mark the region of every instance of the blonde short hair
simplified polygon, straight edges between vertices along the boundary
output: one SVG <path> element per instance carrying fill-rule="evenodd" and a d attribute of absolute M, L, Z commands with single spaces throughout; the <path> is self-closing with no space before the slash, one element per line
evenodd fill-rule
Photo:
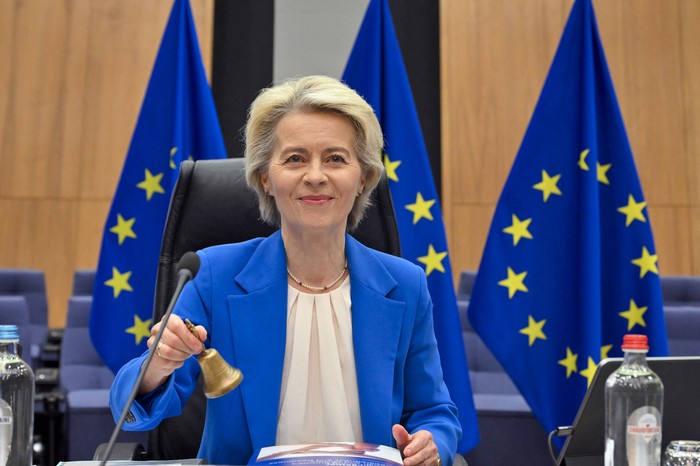
<path fill-rule="evenodd" d="M 267 172 L 274 147 L 277 141 L 276 134 L 277 125 L 284 116 L 294 113 L 330 112 L 346 119 L 352 126 L 355 136 L 354 140 L 355 148 L 366 183 L 363 192 L 356 199 L 348 218 L 348 229 L 353 230 L 359 224 L 370 201 L 370 195 L 379 182 L 384 169 L 382 161 L 383 136 L 379 122 L 371 106 L 351 88 L 336 79 L 324 76 L 309 76 L 287 81 L 278 85 L 262 90 L 250 106 L 245 132 L 246 181 L 257 194 L 261 216 L 265 222 L 280 226 L 280 214 L 273 197 L 266 194 L 261 179 L 262 175 Z"/>

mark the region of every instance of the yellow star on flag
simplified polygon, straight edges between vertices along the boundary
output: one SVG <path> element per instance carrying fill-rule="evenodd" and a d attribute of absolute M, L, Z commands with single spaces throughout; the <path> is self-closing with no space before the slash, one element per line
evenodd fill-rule
<path fill-rule="evenodd" d="M 425 218 L 431 221 L 433 220 L 432 214 L 429 209 L 435 204 L 436 200 L 424 200 L 420 192 L 418 192 L 416 198 L 416 202 L 413 204 L 409 204 L 404 207 L 414 213 L 413 220 L 414 226 L 421 218 Z"/>
<path fill-rule="evenodd" d="M 587 386 L 589 386 L 592 381 L 596 371 L 597 365 L 591 357 L 588 357 L 588 365 L 586 369 L 580 371 L 580 375 L 587 379 Z"/>
<path fill-rule="evenodd" d="M 524 280 L 527 274 L 527 271 L 517 274 L 511 269 L 513 268 L 508 267 L 507 272 L 507 278 L 500 281 L 497 283 L 500 285 L 508 288 L 509 299 L 513 297 L 517 291 L 528 292 L 528 288 L 524 284 Z"/>
<path fill-rule="evenodd" d="M 569 378 L 571 374 L 577 372 L 577 359 L 578 355 L 573 353 L 568 346 L 566 349 L 566 357 L 558 361 L 558 363 L 566 368 L 567 372 L 567 378 Z"/>
<path fill-rule="evenodd" d="M 148 169 L 145 169 L 145 179 L 141 182 L 137 184 L 137 187 L 145 190 L 146 192 L 147 200 L 150 201 L 154 193 L 164 194 L 165 192 L 160 183 L 164 173 L 160 173 L 154 176 Z"/>
<path fill-rule="evenodd" d="M 542 180 L 534 185 L 533 186 L 534 189 L 542 191 L 543 195 L 543 201 L 547 202 L 551 194 L 562 195 L 562 193 L 558 187 L 557 188 L 557 184 L 561 177 L 561 174 L 558 174 L 552 177 L 544 170 L 542 170 Z"/>
<path fill-rule="evenodd" d="M 114 298 L 117 298 L 122 291 L 133 291 L 132 287 L 129 285 L 128 281 L 132 273 L 131 271 L 126 272 L 122 274 L 116 267 L 112 267 L 112 278 L 103 283 L 108 286 L 113 288 Z"/>
<path fill-rule="evenodd" d="M 654 254 L 654 255 L 649 254 L 649 252 L 646 247 L 643 247 L 642 256 L 639 258 L 632 260 L 631 263 L 640 267 L 640 278 L 643 278 L 647 272 L 655 272 L 658 276 L 658 268 L 656 263 L 658 260 L 658 255 Z"/>
<path fill-rule="evenodd" d="M 172 170 L 173 169 L 177 168 L 175 163 L 174 161 L 174 157 L 178 150 L 177 147 L 173 147 L 170 151 L 169 166 Z"/>
<path fill-rule="evenodd" d="M 644 201 L 637 203 L 634 198 L 630 193 L 628 196 L 628 201 L 627 205 L 619 208 L 617 210 L 622 213 L 626 215 L 626 226 L 628 227 L 634 220 L 638 220 L 642 222 L 646 222 L 646 219 L 642 211 L 646 205 Z"/>
<path fill-rule="evenodd" d="M 607 185 L 611 184 L 610 183 L 607 177 L 607 173 L 611 167 L 611 164 L 602 165 L 599 163 L 597 163 L 597 180 L 602 183 Z"/>
<path fill-rule="evenodd" d="M 648 307 L 638 307 L 633 299 L 630 299 L 630 308 L 618 314 L 629 321 L 627 327 L 628 331 L 632 329 L 634 325 L 638 324 L 643 327 L 647 327 L 645 321 L 643 318 L 644 313 L 647 311 Z"/>
<path fill-rule="evenodd" d="M 530 315 L 528 317 L 528 326 L 520 330 L 519 333 L 527 335 L 529 338 L 529 346 L 532 346 L 537 339 L 546 340 L 546 337 L 542 330 L 542 329 L 546 322 L 546 318 L 538 322 Z"/>
<path fill-rule="evenodd" d="M 429 245 L 428 253 L 426 256 L 422 256 L 417 258 L 418 261 L 426 265 L 426 276 L 429 276 L 433 270 L 437 270 L 440 272 L 444 273 L 445 270 L 442 264 L 442 260 L 447 256 L 447 252 L 437 253 L 434 248 L 432 244 Z"/>
<path fill-rule="evenodd" d="M 609 352 L 613 347 L 613 345 L 605 345 L 601 347 L 601 360 L 608 358 L 608 354 Z"/>
<path fill-rule="evenodd" d="M 389 159 L 388 154 L 384 153 L 384 162 L 387 178 L 398 183 L 399 179 L 396 173 L 396 169 L 398 168 L 402 161 L 395 161 L 393 162 Z"/>
<path fill-rule="evenodd" d="M 589 167 L 585 160 L 590 151 L 589 149 L 585 149 L 580 153 L 579 158 L 578 165 L 581 169 L 585 171 L 589 171 Z"/>
<path fill-rule="evenodd" d="M 137 237 L 133 230 L 133 226 L 135 221 L 135 217 L 128 220 L 126 220 L 120 215 L 122 214 L 117 214 L 117 225 L 113 226 L 109 231 L 118 235 L 118 244 L 122 245 L 126 237 L 136 239 Z"/>
<path fill-rule="evenodd" d="M 142 321 L 138 315 L 134 313 L 134 325 L 126 329 L 125 332 L 134 335 L 135 339 L 135 345 L 139 345 L 143 338 L 149 338 L 151 335 L 150 326 L 152 319 Z"/>
<path fill-rule="evenodd" d="M 528 230 L 528 228 L 531 223 L 532 219 L 526 219 L 521 221 L 515 214 L 512 214 L 512 222 L 511 226 L 504 228 L 503 232 L 513 235 L 513 245 L 516 246 L 521 238 L 525 238 L 530 239 L 534 238 Z"/>

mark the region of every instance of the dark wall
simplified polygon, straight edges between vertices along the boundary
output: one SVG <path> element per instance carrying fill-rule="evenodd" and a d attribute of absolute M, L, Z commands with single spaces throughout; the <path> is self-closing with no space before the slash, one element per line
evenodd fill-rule
<path fill-rule="evenodd" d="M 270 85 L 273 74 L 273 46 L 274 0 L 246 0 L 242 1 L 216 0 L 215 10 L 212 70 L 212 90 L 227 150 L 229 157 L 243 157 L 242 133 L 246 120 L 248 107 L 260 90 Z"/>
<path fill-rule="evenodd" d="M 441 194 L 441 169 L 440 94 L 439 4 L 437 0 L 389 0 L 396 32 L 411 85 L 418 112 L 438 194 Z"/>
<path fill-rule="evenodd" d="M 248 107 L 259 91 L 271 84 L 273 73 L 273 48 L 274 0 L 216 0 L 215 11 L 212 80 L 212 88 L 229 156 L 238 157 L 243 155 L 242 131 L 245 121 Z M 440 141 L 439 10 L 439 2 L 432 0 L 390 0 L 394 24 L 411 84 L 438 192 L 441 186 L 440 159 L 441 150 Z"/>

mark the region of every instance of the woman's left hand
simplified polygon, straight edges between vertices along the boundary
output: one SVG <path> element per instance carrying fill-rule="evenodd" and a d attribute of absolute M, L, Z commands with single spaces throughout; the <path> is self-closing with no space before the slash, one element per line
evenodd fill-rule
<path fill-rule="evenodd" d="M 404 458 L 403 466 L 416 466 L 420 465 L 429 466 L 436 466 L 441 464 L 437 446 L 434 442 L 432 434 L 426 430 L 420 430 L 411 435 L 401 424 L 395 424 L 392 429 L 392 433 L 396 442 L 397 446 Z"/>

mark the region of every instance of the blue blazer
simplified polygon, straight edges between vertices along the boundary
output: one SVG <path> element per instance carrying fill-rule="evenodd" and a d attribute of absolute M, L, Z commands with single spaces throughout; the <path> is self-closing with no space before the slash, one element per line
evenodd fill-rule
<path fill-rule="evenodd" d="M 244 378 L 240 386 L 225 396 L 208 401 L 204 432 L 198 456 L 213 464 L 246 464 L 255 449 L 275 444 L 285 349 L 288 287 L 284 246 L 279 230 L 268 238 L 212 247 L 199 251 L 201 266 L 196 278 L 186 286 L 176 305 L 175 313 L 207 328 L 209 333 L 206 345 L 217 349 L 228 362 L 242 371 Z M 370 249 L 346 234 L 346 249 L 351 285 L 353 340 L 364 442 L 395 445 L 390 429 L 394 423 L 402 423 L 410 433 L 423 429 L 431 431 L 444 463 L 451 464 L 461 432 L 454 405 L 444 384 L 433 326 L 432 305 L 423 270 L 408 261 Z M 138 400 L 131 409 L 130 422 L 124 424 L 124 430 L 151 430 L 164 418 L 178 415 L 195 387 L 200 370 L 196 358 L 190 358 L 162 386 Z M 111 390 L 110 402 L 114 417 L 118 419 L 146 354 L 126 364 L 117 374 Z"/>

